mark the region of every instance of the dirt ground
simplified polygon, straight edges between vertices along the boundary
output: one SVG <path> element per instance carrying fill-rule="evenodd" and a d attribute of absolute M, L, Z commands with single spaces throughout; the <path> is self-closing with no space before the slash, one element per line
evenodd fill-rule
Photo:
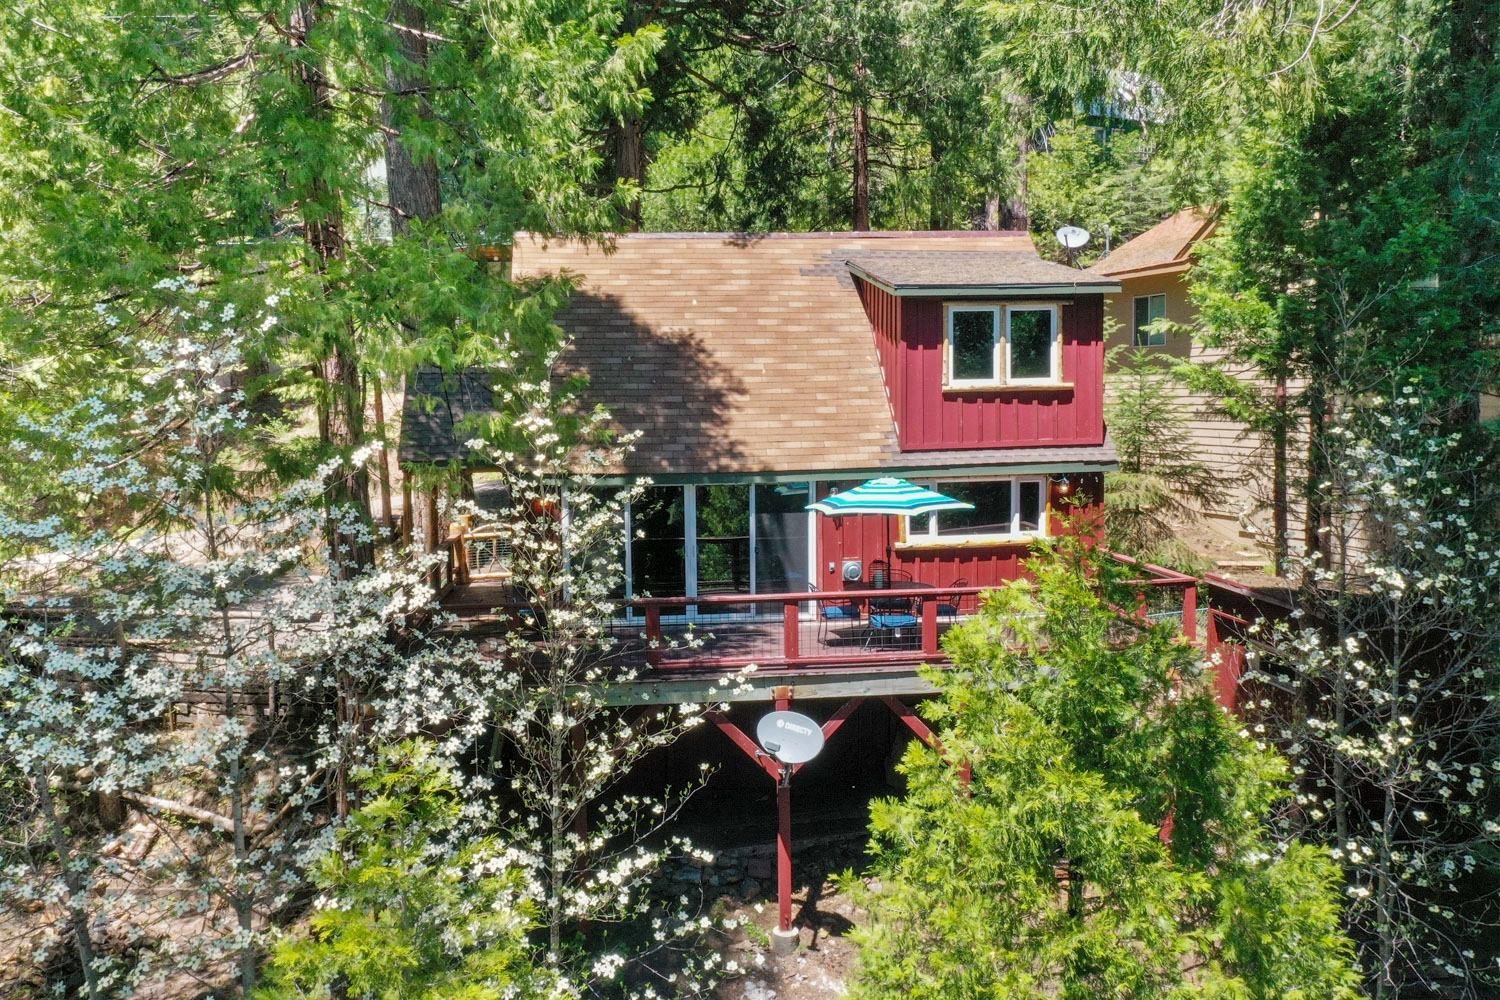
<path fill-rule="evenodd" d="M 856 950 L 847 935 L 860 917 L 846 896 L 838 894 L 831 882 L 824 881 L 809 901 L 808 887 L 802 886 L 795 894 L 794 920 L 799 933 L 798 948 L 790 955 L 778 958 L 771 955 L 769 946 L 754 942 L 746 943 L 763 957 L 764 964 L 744 977 L 727 982 L 718 989 L 717 996 L 722 1000 L 829 1000 L 846 995 L 846 984 L 853 972 Z M 754 937 L 763 942 L 777 924 L 775 902 L 764 902 L 758 909 L 752 904 L 742 909 L 761 932 Z"/>
<path fill-rule="evenodd" d="M 734 902 L 728 913 L 747 917 L 752 926 L 738 933 L 732 950 L 741 966 L 753 969 L 746 975 L 722 984 L 716 994 L 719 1000 L 827 1000 L 844 996 L 855 966 L 856 948 L 847 935 L 864 918 L 846 894 L 840 894 L 833 878 L 843 871 L 859 872 L 865 864 L 863 831 L 856 827 L 856 833 L 825 834 L 805 839 L 794 866 L 793 899 L 793 924 L 799 932 L 798 946 L 792 955 L 773 957 L 768 940 L 778 921 L 773 879 L 766 879 L 764 890 Z"/>

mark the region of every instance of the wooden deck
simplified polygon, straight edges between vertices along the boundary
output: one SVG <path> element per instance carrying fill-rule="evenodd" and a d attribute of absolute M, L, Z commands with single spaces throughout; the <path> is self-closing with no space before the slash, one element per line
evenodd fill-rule
<path fill-rule="evenodd" d="M 611 657 L 627 680 L 611 689 L 609 699 L 626 705 L 689 701 L 766 701 L 789 697 L 812 698 L 931 694 L 932 686 L 918 675 L 922 664 L 945 665 L 941 636 L 976 610 L 983 587 L 932 588 L 912 583 L 903 587 L 811 593 L 737 594 L 635 598 L 621 602 L 620 616 L 609 624 L 616 644 Z M 440 590 L 442 606 L 455 617 L 453 626 L 479 639 L 516 630 L 534 630 L 545 610 L 526 606 L 502 578 L 450 579 Z M 1138 608 L 1120 613 L 1122 630 L 1149 619 L 1177 621 L 1188 639 L 1198 641 L 1197 580 L 1156 567 L 1143 567 Z M 835 608 L 854 615 L 844 620 L 828 620 Z"/>

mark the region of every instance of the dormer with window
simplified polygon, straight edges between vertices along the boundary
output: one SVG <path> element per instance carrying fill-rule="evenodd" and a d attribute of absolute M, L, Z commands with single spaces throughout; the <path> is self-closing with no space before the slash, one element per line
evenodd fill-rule
<path fill-rule="evenodd" d="M 892 412 L 903 451 L 1097 444 L 1103 443 L 1103 295 L 1119 289 L 1113 280 L 1050 262 L 1023 252 L 874 252 L 847 260 L 875 332 Z"/>

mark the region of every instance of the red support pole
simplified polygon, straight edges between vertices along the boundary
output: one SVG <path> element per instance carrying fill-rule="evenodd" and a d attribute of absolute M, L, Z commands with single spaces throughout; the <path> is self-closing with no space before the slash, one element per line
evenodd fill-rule
<path fill-rule="evenodd" d="M 659 605 L 652 604 L 647 606 L 646 615 L 647 662 L 654 668 L 660 666 L 662 659 L 662 648 L 661 609 Z"/>
<path fill-rule="evenodd" d="M 791 803 L 789 775 L 785 775 L 778 783 L 777 794 L 778 827 L 777 842 L 777 884 L 779 915 L 777 928 L 784 934 L 790 934 L 792 925 L 792 859 L 791 836 Z"/>
<path fill-rule="evenodd" d="M 783 605 L 783 656 L 787 659 L 795 659 L 800 656 L 799 639 L 799 625 L 800 605 L 795 602 L 789 602 Z"/>
<path fill-rule="evenodd" d="M 1197 639 L 1198 599 L 1196 580 L 1185 585 L 1182 594 L 1182 633 L 1191 643 L 1196 643 Z"/>
<path fill-rule="evenodd" d="M 924 654 L 935 656 L 940 652 L 938 644 L 938 630 L 937 615 L 938 601 L 936 597 L 929 597 L 923 596 L 921 606 L 921 646 Z"/>

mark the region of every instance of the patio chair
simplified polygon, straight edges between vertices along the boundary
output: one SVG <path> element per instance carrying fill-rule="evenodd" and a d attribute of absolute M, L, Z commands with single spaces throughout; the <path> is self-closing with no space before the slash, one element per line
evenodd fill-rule
<path fill-rule="evenodd" d="M 863 616 L 858 602 L 852 599 L 833 599 L 825 598 L 815 601 L 819 626 L 819 643 L 826 643 L 828 633 L 833 626 L 840 624 L 857 624 Z M 814 584 L 809 584 L 809 592 L 817 593 L 819 588 Z"/>
<path fill-rule="evenodd" d="M 910 601 L 904 609 L 876 610 L 873 606 L 868 619 L 865 646 L 876 644 L 883 646 L 890 645 L 903 645 L 910 641 L 919 639 L 920 631 L 920 618 L 911 611 Z"/>
<path fill-rule="evenodd" d="M 871 598 L 869 602 L 869 614 L 865 645 L 904 645 L 907 641 L 907 633 L 914 638 L 919 637 L 920 619 L 916 613 L 915 600 L 907 595 L 887 598 Z M 872 577 L 872 585 L 881 589 L 899 589 L 914 582 L 913 577 L 907 571 L 885 568 L 882 579 L 878 584 Z"/>
<path fill-rule="evenodd" d="M 965 595 L 954 593 L 949 593 L 940 599 L 937 611 L 939 618 L 952 622 L 956 622 L 961 608 L 961 603 Z M 955 590 L 969 586 L 966 578 L 957 578 L 950 583 L 949 587 Z"/>

